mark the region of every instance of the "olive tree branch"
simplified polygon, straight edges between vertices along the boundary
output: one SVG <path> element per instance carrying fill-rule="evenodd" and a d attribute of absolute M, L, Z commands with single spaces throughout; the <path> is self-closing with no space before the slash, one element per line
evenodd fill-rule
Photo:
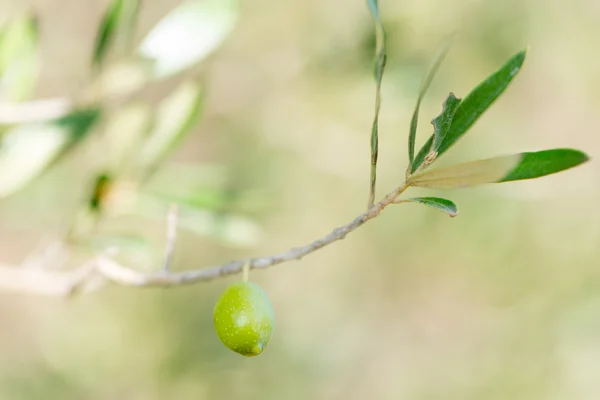
<path fill-rule="evenodd" d="M 228 275 L 237 274 L 243 271 L 244 265 L 248 265 L 249 269 L 262 269 L 290 261 L 298 260 L 332 243 L 345 238 L 348 234 L 361 226 L 368 221 L 378 216 L 384 208 L 391 204 L 408 186 L 402 185 L 387 195 L 378 203 L 365 212 L 346 224 L 336 228 L 326 235 L 306 245 L 293 248 L 278 254 L 255 258 L 242 259 L 215 266 L 195 270 L 180 272 L 169 272 L 168 268 L 155 273 L 142 273 L 122 265 L 107 257 L 99 257 L 96 261 L 96 271 L 102 276 L 108 280 L 124 286 L 149 287 L 163 287 L 176 286 L 211 280 Z"/>
<path fill-rule="evenodd" d="M 0 289 L 22 292 L 52 295 L 69 295 L 76 292 L 94 277 L 125 286 L 144 287 L 163 287 L 178 286 L 213 280 L 220 277 L 241 273 L 245 265 L 250 269 L 261 269 L 299 259 L 345 237 L 368 221 L 380 215 L 381 211 L 389 205 L 394 203 L 398 196 L 408 188 L 408 184 L 402 184 L 369 209 L 346 224 L 336 228 L 326 235 L 303 246 L 292 248 L 284 252 L 268 256 L 235 260 L 223 264 L 195 270 L 176 272 L 170 271 L 176 239 L 177 207 L 172 206 L 167 217 L 167 243 L 162 266 L 157 272 L 150 273 L 137 271 L 114 260 L 110 254 L 115 248 L 110 249 L 85 263 L 80 267 L 68 272 L 57 272 L 39 268 L 28 268 L 0 265 Z"/>

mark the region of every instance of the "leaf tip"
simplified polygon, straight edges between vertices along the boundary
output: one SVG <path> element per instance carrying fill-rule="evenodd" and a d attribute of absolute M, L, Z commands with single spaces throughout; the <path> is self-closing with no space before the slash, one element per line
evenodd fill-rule
<path fill-rule="evenodd" d="M 581 162 L 582 164 L 587 162 L 591 160 L 591 157 L 587 154 L 583 152 L 581 152 L 582 160 Z"/>

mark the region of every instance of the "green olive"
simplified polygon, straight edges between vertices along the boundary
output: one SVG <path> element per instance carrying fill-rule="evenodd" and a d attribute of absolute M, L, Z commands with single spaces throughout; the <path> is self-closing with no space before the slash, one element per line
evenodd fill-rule
<path fill-rule="evenodd" d="M 248 357 L 259 355 L 268 344 L 273 332 L 275 323 L 274 311 L 266 293 L 257 284 L 249 282 L 241 282 L 229 286 L 221 296 L 214 309 L 213 322 L 218 336 L 224 345 L 233 351 Z"/>

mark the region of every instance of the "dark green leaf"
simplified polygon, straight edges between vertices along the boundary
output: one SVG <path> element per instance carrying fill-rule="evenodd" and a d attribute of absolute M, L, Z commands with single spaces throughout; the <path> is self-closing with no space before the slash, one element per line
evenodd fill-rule
<path fill-rule="evenodd" d="M 110 5 L 99 26 L 93 55 L 92 64 L 95 67 L 99 67 L 105 59 L 111 47 L 119 36 L 126 42 L 130 43 L 133 37 L 133 31 L 140 7 L 140 0 L 114 0 Z"/>
<path fill-rule="evenodd" d="M 506 176 L 498 182 L 504 182 L 531 179 L 544 176 L 562 171 L 579 165 L 589 160 L 588 156 L 584 153 L 580 151 L 572 149 L 553 149 L 536 152 L 531 152 L 523 153 L 523 158 L 519 164 Z"/>
<path fill-rule="evenodd" d="M 440 47 L 437 54 L 429 68 L 424 78 L 420 88 L 418 97 L 411 121 L 408 144 L 409 154 L 409 161 L 412 166 L 414 159 L 414 155 L 416 135 L 419 114 L 421 102 L 429 88 L 432 81 L 448 51 L 449 51 L 453 36 L 445 38 Z"/>
<path fill-rule="evenodd" d="M 398 202 L 411 202 L 420 203 L 446 213 L 451 217 L 455 217 L 458 213 L 456 205 L 451 201 L 446 199 L 435 197 L 419 197 L 413 198 L 399 200 Z"/>
<path fill-rule="evenodd" d="M 526 55 L 525 49 L 515 55 L 496 72 L 483 81 L 464 98 L 457 109 L 448 132 L 438 148 L 438 155 L 442 154 L 450 148 L 454 143 L 460 139 L 475 122 L 487 109 L 504 91 L 508 86 L 512 80 L 520 70 Z M 421 149 L 416 157 L 411 169 L 412 174 L 416 171 L 423 162 L 430 150 L 434 139 L 432 135 L 427 142 Z"/>
<path fill-rule="evenodd" d="M 375 113 L 372 125 L 371 140 L 371 162 L 370 191 L 368 205 L 369 208 L 373 206 L 375 197 L 376 179 L 376 173 L 378 154 L 378 122 L 381 103 L 381 86 L 387 58 L 386 47 L 386 36 L 380 16 L 379 9 L 378 0 L 367 0 L 369 8 L 375 23 L 376 42 L 375 57 L 376 58 L 375 65 L 376 94 L 375 105 Z"/>
<path fill-rule="evenodd" d="M 520 154 L 515 155 L 504 156 L 464 163 L 447 167 L 430 170 L 415 174 L 411 176 L 407 179 L 407 184 L 411 186 L 449 189 L 462 188 L 489 183 L 493 183 L 499 181 L 515 168 L 524 157 Z"/>
<path fill-rule="evenodd" d="M 451 92 L 443 104 L 443 110 L 440 115 L 432 120 L 432 124 L 434 127 L 434 138 L 433 145 L 430 151 L 436 153 L 444 139 L 450 126 L 457 108 L 462 100 L 457 98 Z"/>
<path fill-rule="evenodd" d="M 77 110 L 66 116 L 60 118 L 51 123 L 61 128 L 65 128 L 69 134 L 71 141 L 75 142 L 84 138 L 90 131 L 92 127 L 97 121 L 100 116 L 100 110 L 94 108 Z"/>

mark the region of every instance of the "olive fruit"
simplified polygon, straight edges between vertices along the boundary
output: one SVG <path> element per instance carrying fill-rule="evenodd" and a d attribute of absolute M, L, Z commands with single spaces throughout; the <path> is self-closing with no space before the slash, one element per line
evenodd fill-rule
<path fill-rule="evenodd" d="M 218 336 L 224 345 L 233 351 L 248 357 L 260 355 L 268 343 L 274 330 L 275 318 L 271 303 L 266 294 L 259 285 L 251 282 L 244 281 L 229 286 L 221 296 L 215 307 L 213 315 L 213 322 Z"/>

